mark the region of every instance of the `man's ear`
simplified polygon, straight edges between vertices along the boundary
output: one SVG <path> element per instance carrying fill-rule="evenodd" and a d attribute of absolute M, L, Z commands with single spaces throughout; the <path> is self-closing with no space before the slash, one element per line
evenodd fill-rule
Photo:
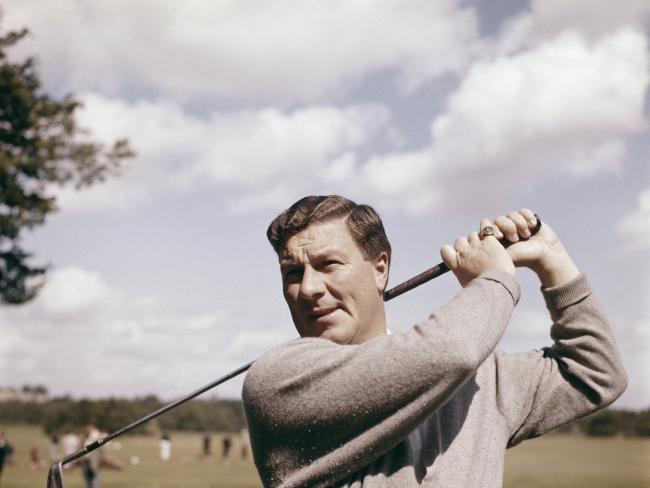
<path fill-rule="evenodd" d="M 389 270 L 389 258 L 387 252 L 382 252 L 374 261 L 374 270 L 376 285 L 379 292 L 382 296 L 387 285 Z"/>

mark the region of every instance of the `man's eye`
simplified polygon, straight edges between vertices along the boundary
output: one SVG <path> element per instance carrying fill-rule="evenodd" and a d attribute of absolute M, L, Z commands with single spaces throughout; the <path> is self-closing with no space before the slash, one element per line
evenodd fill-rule
<path fill-rule="evenodd" d="M 287 270 L 284 272 L 284 277 L 285 281 L 290 281 L 294 280 L 299 279 L 302 273 L 301 269 L 296 268 L 292 268 Z"/>

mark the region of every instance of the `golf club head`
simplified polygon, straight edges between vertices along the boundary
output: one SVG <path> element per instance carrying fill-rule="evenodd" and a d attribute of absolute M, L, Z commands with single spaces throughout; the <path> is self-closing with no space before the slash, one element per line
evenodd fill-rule
<path fill-rule="evenodd" d="M 51 465 L 48 473 L 47 484 L 47 488 L 63 488 L 63 475 L 62 462 L 60 461 Z"/>

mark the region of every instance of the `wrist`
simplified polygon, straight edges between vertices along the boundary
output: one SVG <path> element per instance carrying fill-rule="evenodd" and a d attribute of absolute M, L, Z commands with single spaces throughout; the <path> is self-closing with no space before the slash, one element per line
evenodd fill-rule
<path fill-rule="evenodd" d="M 580 271 L 568 255 L 548 258 L 540 262 L 538 266 L 534 267 L 533 270 L 539 278 L 543 288 L 549 288 L 559 286 L 572 280 L 580 275 Z"/>

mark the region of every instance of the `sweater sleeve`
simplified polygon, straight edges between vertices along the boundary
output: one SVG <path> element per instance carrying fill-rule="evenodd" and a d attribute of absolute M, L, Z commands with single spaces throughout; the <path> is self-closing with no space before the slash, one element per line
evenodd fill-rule
<path fill-rule="evenodd" d="M 581 275 L 568 283 L 542 291 L 552 322 L 551 331 L 552 345 L 541 350 L 518 354 L 496 353 L 494 357 L 496 362 L 497 402 L 510 433 L 509 448 L 525 439 L 535 437 L 607 406 L 622 394 L 627 384 L 627 378 L 610 328 L 604 313 L 594 297 L 585 276 Z"/>
<path fill-rule="evenodd" d="M 493 270 L 476 279 L 427 320 L 405 332 L 376 338 L 359 345 L 339 345 L 323 339 L 305 338 L 288 342 L 267 353 L 253 365 L 244 383 L 243 396 L 256 465 L 265 486 L 329 486 L 366 466 L 400 441 L 432 412 L 449 399 L 493 351 L 507 324 L 520 293 L 518 284 L 512 275 Z"/>

